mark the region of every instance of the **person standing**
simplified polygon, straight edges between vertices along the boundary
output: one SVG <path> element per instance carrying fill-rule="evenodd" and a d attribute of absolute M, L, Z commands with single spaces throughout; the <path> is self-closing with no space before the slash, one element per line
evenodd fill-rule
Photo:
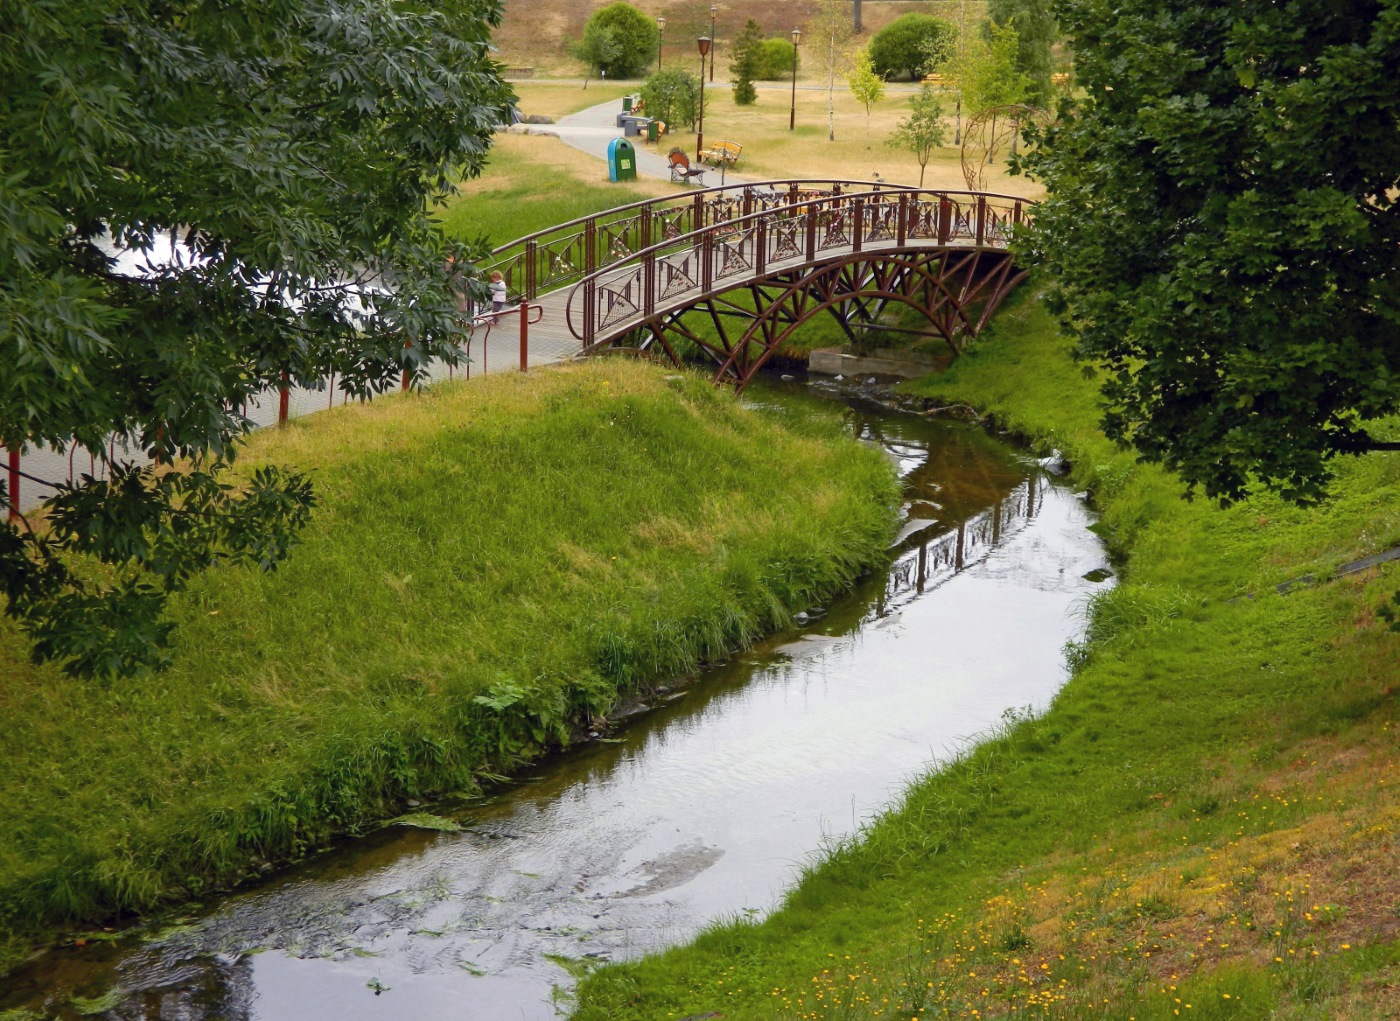
<path fill-rule="evenodd" d="M 496 314 L 507 310 L 507 286 L 501 271 L 497 270 L 491 272 L 490 277 L 491 311 Z"/>

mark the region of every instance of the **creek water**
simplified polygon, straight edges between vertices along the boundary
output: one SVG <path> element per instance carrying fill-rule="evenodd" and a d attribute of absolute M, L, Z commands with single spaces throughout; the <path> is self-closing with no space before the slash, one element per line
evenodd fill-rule
<path fill-rule="evenodd" d="M 1098 586 L 1084 577 L 1105 563 L 1084 504 L 1025 457 L 975 427 L 892 411 L 873 398 L 829 384 L 768 383 L 750 390 L 749 401 L 796 418 L 837 401 L 854 434 L 881 447 L 897 466 L 906 486 L 906 519 L 891 550 L 890 565 L 803 627 L 774 637 L 732 661 L 685 679 L 611 738 L 547 760 L 482 801 L 424 807 L 461 825 L 458 833 L 393 826 L 291 868 L 178 919 L 46 953 L 0 981 L 0 1010 L 22 1006 L 59 1018 L 297 1021 L 419 1018 L 546 1019 L 561 1009 L 553 998 L 571 985 L 569 962 L 621 959 L 686 940 L 715 918 L 767 912 L 819 849 L 897 800 L 902 785 L 999 723 L 1008 710 L 1045 707 L 1065 678 L 1062 647 L 1079 629 L 1078 603 Z"/>

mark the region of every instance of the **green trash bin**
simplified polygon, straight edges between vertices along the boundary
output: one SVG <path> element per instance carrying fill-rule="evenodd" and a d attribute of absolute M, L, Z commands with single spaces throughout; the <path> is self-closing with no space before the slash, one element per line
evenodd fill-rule
<path fill-rule="evenodd" d="M 636 160 L 634 146 L 624 138 L 610 140 L 607 152 L 607 158 L 610 181 L 615 182 L 636 179 Z"/>
<path fill-rule="evenodd" d="M 647 141 L 653 143 L 657 142 L 659 135 L 658 123 L 654 118 L 647 123 Z"/>
<path fill-rule="evenodd" d="M 633 108 L 633 98 L 631 95 L 623 96 L 623 113 L 630 113 Z"/>

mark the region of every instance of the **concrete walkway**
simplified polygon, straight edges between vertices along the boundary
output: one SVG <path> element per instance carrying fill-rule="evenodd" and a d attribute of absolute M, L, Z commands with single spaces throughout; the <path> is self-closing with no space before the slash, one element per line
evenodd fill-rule
<path fill-rule="evenodd" d="M 609 141 L 625 136 L 623 130 L 616 126 L 616 117 L 621 111 L 621 100 L 614 99 L 564 117 L 554 124 L 516 124 L 509 128 L 510 133 L 555 136 L 572 147 L 602 160 L 606 160 Z M 670 166 L 665 158 L 634 140 L 638 174 L 670 181 Z M 719 169 L 707 169 L 703 183 L 709 187 L 719 186 L 722 177 L 725 185 L 752 183 L 748 178 L 726 171 L 722 176 Z M 675 134 L 670 145 L 663 141 L 657 145 L 658 150 L 668 151 L 673 145 L 681 147 L 689 156 L 693 154 L 693 137 L 687 132 Z"/>

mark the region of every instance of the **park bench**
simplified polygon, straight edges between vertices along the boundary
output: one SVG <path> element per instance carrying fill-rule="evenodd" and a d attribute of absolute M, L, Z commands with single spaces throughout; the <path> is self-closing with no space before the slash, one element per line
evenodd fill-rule
<path fill-rule="evenodd" d="M 740 159 L 743 145 L 726 140 L 722 140 L 714 143 L 709 147 L 698 152 L 696 157 L 702 162 L 708 162 L 717 167 L 724 164 L 732 168 Z"/>
<path fill-rule="evenodd" d="M 705 172 L 705 168 L 693 168 L 685 152 L 678 148 L 672 148 L 668 156 L 671 178 L 672 182 L 688 183 L 694 178 L 702 178 Z M 699 179 L 696 184 L 704 184 Z"/>

